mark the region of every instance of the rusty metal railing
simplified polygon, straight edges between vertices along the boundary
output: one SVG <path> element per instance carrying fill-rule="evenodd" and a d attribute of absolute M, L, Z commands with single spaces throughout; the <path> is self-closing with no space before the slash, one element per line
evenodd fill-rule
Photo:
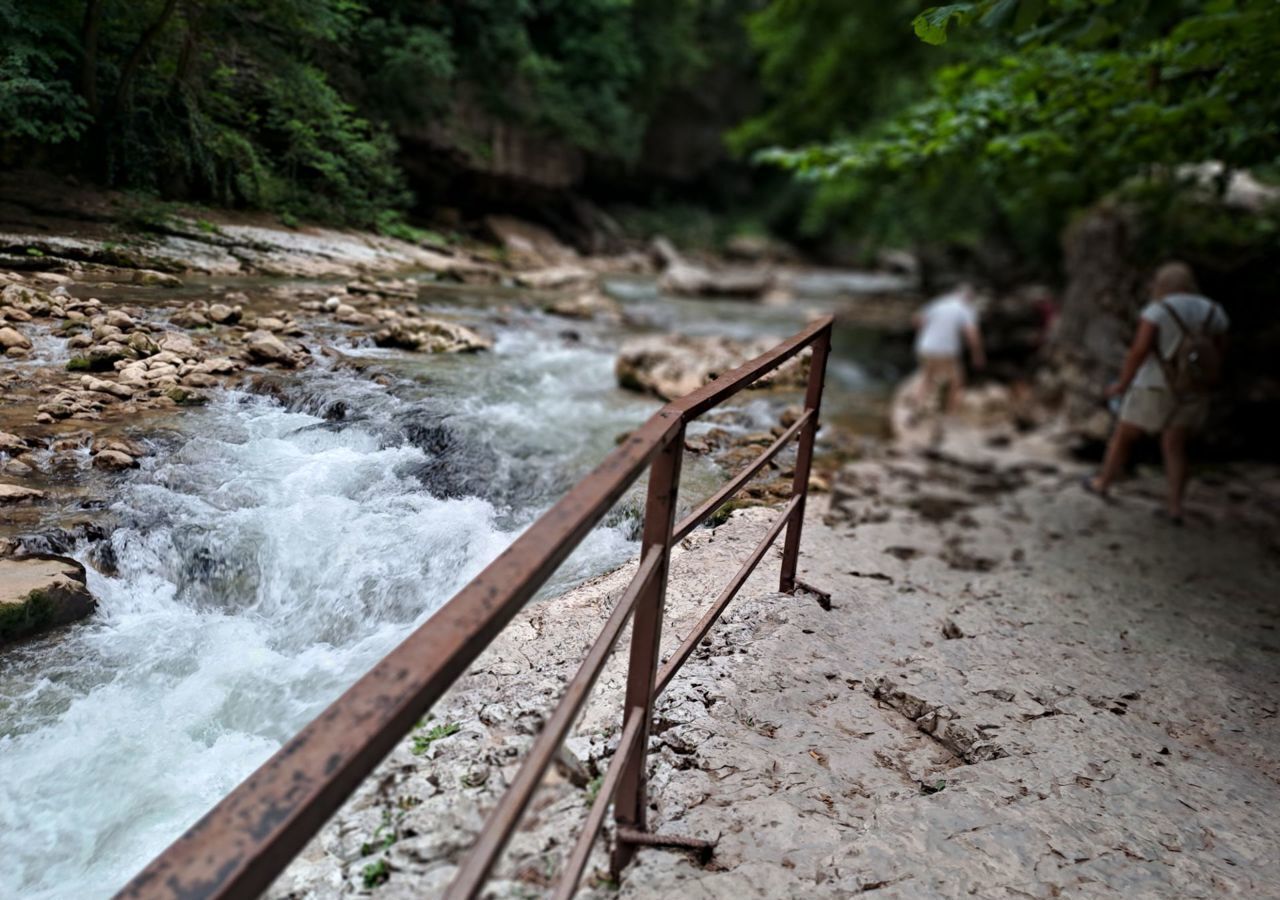
<path fill-rule="evenodd" d="M 656 412 L 479 575 L 126 885 L 117 897 L 159 900 L 254 897 L 264 890 L 378 764 L 501 631 L 648 466 L 650 470 L 639 567 L 457 873 L 446 895 L 452 899 L 477 896 L 588 696 L 628 619 L 634 617 L 621 739 L 553 895 L 559 899 L 573 896 L 611 803 L 616 825 L 611 867 L 617 873 L 632 859 L 636 845 L 671 842 L 646 831 L 645 761 L 653 703 L 731 601 L 785 527 L 780 591 L 793 592 L 807 490 L 833 321 L 825 316 L 778 346 Z M 761 541 L 706 614 L 659 671 L 659 648 L 671 547 L 709 517 L 798 435 L 792 494 Z M 808 348 L 813 348 L 803 414 L 756 460 L 679 523 L 675 517 L 686 424 Z"/>

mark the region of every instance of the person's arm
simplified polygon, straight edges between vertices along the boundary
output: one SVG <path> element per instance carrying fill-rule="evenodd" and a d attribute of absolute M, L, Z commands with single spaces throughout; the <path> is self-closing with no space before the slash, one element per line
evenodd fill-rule
<path fill-rule="evenodd" d="M 975 369 L 981 370 L 986 368 L 986 355 L 981 333 L 976 323 L 965 326 L 964 335 L 970 351 L 971 360 Z"/>
<path fill-rule="evenodd" d="M 1142 319 L 1137 333 L 1124 362 L 1119 379 L 1107 387 L 1104 393 L 1108 399 L 1121 395 L 1128 389 L 1142 364 L 1155 346 L 1158 330 L 1157 325 L 1146 319 Z"/>

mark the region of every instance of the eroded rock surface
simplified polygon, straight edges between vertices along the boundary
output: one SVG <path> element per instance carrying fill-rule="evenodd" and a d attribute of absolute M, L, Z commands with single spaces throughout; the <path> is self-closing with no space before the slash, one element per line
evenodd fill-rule
<path fill-rule="evenodd" d="M 73 559 L 56 556 L 24 556 L 12 558 L 0 558 L 0 644 L 34 635 L 90 615 L 96 604 L 87 587 L 84 567 Z"/>

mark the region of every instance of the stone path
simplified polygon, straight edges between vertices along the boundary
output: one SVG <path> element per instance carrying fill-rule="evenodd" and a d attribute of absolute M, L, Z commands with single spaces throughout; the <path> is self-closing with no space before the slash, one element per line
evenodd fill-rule
<path fill-rule="evenodd" d="M 1280 477 L 1273 471 L 1222 473 L 1193 493 L 1189 527 L 1175 530 L 1153 517 L 1158 485 L 1150 475 L 1130 484 L 1109 507 L 1075 488 L 1076 473 L 1022 453 L 970 450 L 958 456 L 913 455 L 856 463 L 841 473 L 828 506 L 810 512 L 802 565 L 804 579 L 833 593 L 833 607 L 771 592 L 777 558 L 770 558 L 660 701 L 652 745 L 652 825 L 662 832 L 720 838 L 715 859 L 705 866 L 675 851 L 643 850 L 616 888 L 603 879 L 603 843 L 581 897 L 982 897 L 1275 895 L 1280 878 L 1274 820 L 1280 809 L 1280 598 L 1276 546 Z M 442 887 L 571 669 L 629 576 L 625 569 L 528 611 L 439 706 L 434 724 L 457 733 L 401 746 L 278 884 L 272 896 L 432 896 Z M 622 677 L 615 659 L 584 718 L 566 761 L 544 787 L 492 885 L 495 896 L 540 896 L 589 805 L 592 781 L 616 743 Z M 768 523 L 768 510 L 744 510 L 719 529 L 694 533 L 674 560 L 667 644 L 686 630 Z"/>

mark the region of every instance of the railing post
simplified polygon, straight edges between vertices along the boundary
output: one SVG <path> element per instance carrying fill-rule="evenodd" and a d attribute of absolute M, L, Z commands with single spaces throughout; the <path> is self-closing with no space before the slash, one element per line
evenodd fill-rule
<path fill-rule="evenodd" d="M 668 574 L 668 568 L 684 447 L 684 423 L 654 459 L 650 471 L 643 529 L 641 560 L 650 552 L 662 553 L 658 568 L 648 587 L 638 597 L 632 623 L 632 636 L 626 692 L 624 731 L 634 715 L 643 715 L 635 751 L 621 773 L 614 808 L 614 817 L 618 829 L 644 830 L 646 826 L 647 791 L 646 786 L 647 752 Z M 610 867 L 616 875 L 629 863 L 634 854 L 634 845 L 616 839 Z"/>
<path fill-rule="evenodd" d="M 824 387 L 826 364 L 830 349 L 832 330 L 829 324 L 813 343 L 805 405 L 805 409 L 814 412 L 799 438 L 793 483 L 792 496 L 801 498 L 795 507 L 786 531 L 780 581 L 780 592 L 792 593 L 795 589 L 798 558 L 812 458 L 816 434 L 819 424 L 820 405 Z"/>

